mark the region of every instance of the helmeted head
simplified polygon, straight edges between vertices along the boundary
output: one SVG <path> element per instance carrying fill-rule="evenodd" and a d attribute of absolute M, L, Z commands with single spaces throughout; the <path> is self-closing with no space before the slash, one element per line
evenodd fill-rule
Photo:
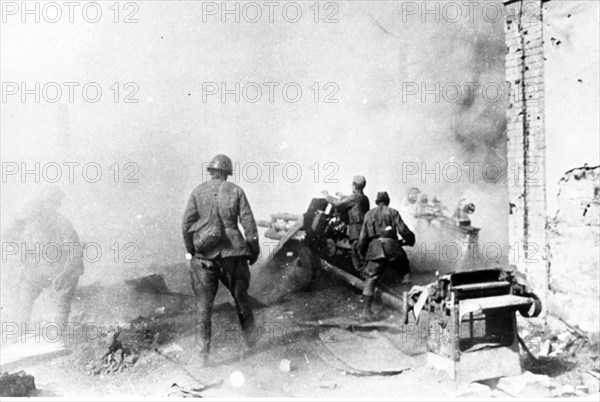
<path fill-rule="evenodd" d="M 388 193 L 385 191 L 382 192 L 378 192 L 375 200 L 376 204 L 378 204 L 382 203 L 389 206 L 390 200 Z"/>
<path fill-rule="evenodd" d="M 218 171 L 224 173 L 225 175 L 229 175 L 233 174 L 233 165 L 231 159 L 227 156 L 223 154 L 219 154 L 212 158 L 207 168 L 207 171 L 212 174 L 213 172 Z"/>
<path fill-rule="evenodd" d="M 359 190 L 363 190 L 366 186 L 366 180 L 364 176 L 363 176 L 358 175 L 353 177 L 353 183 L 352 181 L 353 187 L 354 187 Z"/>

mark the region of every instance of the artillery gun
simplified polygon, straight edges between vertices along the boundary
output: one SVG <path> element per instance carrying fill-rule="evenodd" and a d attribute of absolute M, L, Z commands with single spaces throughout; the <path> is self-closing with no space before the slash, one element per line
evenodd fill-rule
<path fill-rule="evenodd" d="M 270 239 L 280 241 L 270 254 L 271 258 L 285 258 L 293 260 L 298 264 L 314 273 L 319 266 L 319 260 L 323 259 L 328 262 L 340 266 L 345 271 L 354 273 L 350 258 L 351 247 L 346 230 L 347 224 L 342 214 L 337 211 L 325 198 L 313 198 L 305 214 L 275 213 L 271 215 L 271 221 L 257 221 L 257 226 L 266 227 L 265 236 Z"/>
<path fill-rule="evenodd" d="M 324 198 L 313 198 L 306 212 L 300 215 L 287 213 L 276 213 L 271 215 L 270 221 L 257 221 L 257 226 L 266 227 L 265 237 L 279 242 L 270 253 L 269 260 L 275 260 L 285 266 L 293 265 L 299 271 L 303 271 L 305 275 L 295 274 L 295 280 L 303 282 L 297 288 L 304 289 L 309 287 L 316 277 L 317 271 L 320 269 L 353 286 L 362 290 L 365 284 L 359 277 L 352 264 L 350 241 L 346 233 L 346 223 L 344 215 L 338 211 Z M 397 310 L 401 310 L 403 305 L 399 296 L 377 290 L 376 295 L 381 298 L 382 302 Z"/>
<path fill-rule="evenodd" d="M 523 278 L 516 272 L 500 269 L 484 269 L 476 267 L 467 271 L 448 273 L 437 277 L 437 281 L 425 286 L 415 286 L 401 296 L 378 289 L 375 294 L 385 304 L 403 314 L 405 328 L 418 330 L 419 318 L 421 314 L 427 341 L 427 365 L 446 371 L 453 380 L 468 382 L 519 374 L 521 370 L 519 354 L 519 343 L 524 344 L 518 333 L 516 317 L 517 310 L 523 317 L 537 317 L 541 311 L 541 303 L 538 297 L 529 290 Z M 311 202 L 306 212 L 300 215 L 281 213 L 271 215 L 271 220 L 258 222 L 259 226 L 268 227 L 265 236 L 280 242 L 271 254 L 271 258 L 286 258 L 302 270 L 309 273 L 305 286 L 315 279 L 316 271 L 320 269 L 361 290 L 365 284 L 356 274 L 352 266 L 348 239 L 345 234 L 343 217 L 324 199 L 315 198 Z M 467 216 L 475 210 L 473 204 L 462 204 L 462 200 L 453 217 L 446 217 L 435 211 L 436 219 L 440 219 L 446 226 L 475 235 L 479 229 L 471 227 Z"/>

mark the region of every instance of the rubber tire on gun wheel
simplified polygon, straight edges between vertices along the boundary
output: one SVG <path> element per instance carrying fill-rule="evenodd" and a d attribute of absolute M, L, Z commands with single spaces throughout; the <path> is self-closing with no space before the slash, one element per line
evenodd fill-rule
<path fill-rule="evenodd" d="M 523 308 L 519 309 L 520 314 L 524 317 L 536 317 L 541 313 L 542 307 L 541 301 L 534 295 L 530 295 L 530 296 L 533 300 L 532 304 L 527 308 Z"/>
<path fill-rule="evenodd" d="M 311 284 L 316 278 L 317 269 L 319 264 L 317 259 L 312 251 L 307 247 L 301 247 L 298 253 L 298 260 L 302 268 L 310 272 L 310 279 L 306 285 L 302 287 L 303 289 L 308 288 Z"/>

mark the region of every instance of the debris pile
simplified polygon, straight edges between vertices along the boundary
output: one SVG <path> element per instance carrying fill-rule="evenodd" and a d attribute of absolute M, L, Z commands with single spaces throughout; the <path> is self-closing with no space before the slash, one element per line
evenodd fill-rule
<path fill-rule="evenodd" d="M 121 331 L 117 329 L 112 337 L 112 341 L 108 348 L 108 351 L 104 354 L 99 363 L 91 362 L 88 366 L 88 372 L 93 375 L 109 374 L 122 371 L 136 363 L 138 358 L 138 354 L 130 349 L 123 346 L 123 345 L 119 338 Z"/>
<path fill-rule="evenodd" d="M 550 379 L 547 375 L 534 374 L 526 370 L 522 375 L 500 378 L 497 384 L 497 389 L 502 391 L 511 396 L 521 398 L 529 398 L 542 397 L 546 398 L 550 397 L 550 390 L 552 386 Z"/>
<path fill-rule="evenodd" d="M 531 345 L 533 353 L 525 362 L 527 369 L 534 373 L 546 375 L 553 379 L 553 385 L 550 396 L 555 397 L 583 396 L 597 394 L 600 390 L 600 364 L 599 357 L 600 345 L 592 341 L 579 330 L 559 322 L 554 322 L 553 326 L 540 333 L 540 337 L 532 338 L 536 342 Z M 559 328 L 554 327 L 559 324 Z"/>
<path fill-rule="evenodd" d="M 212 388 L 218 387 L 222 385 L 224 381 L 223 380 L 219 380 L 201 386 L 192 388 L 181 386 L 176 383 L 172 384 L 168 397 L 185 398 L 203 398 L 202 392 Z"/>
<path fill-rule="evenodd" d="M 546 357 L 554 357 L 559 356 L 574 357 L 585 351 L 589 347 L 589 343 L 587 339 L 576 332 L 572 332 L 567 329 L 556 334 L 551 335 L 540 344 L 539 356 Z"/>
<path fill-rule="evenodd" d="M 21 370 L 20 372 L 10 374 L 7 372 L 0 373 L 0 396 L 5 397 L 29 397 L 36 390 L 34 377 Z"/>

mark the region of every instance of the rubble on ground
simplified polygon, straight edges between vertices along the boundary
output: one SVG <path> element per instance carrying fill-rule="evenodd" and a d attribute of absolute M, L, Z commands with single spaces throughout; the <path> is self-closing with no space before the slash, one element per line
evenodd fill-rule
<path fill-rule="evenodd" d="M 201 398 L 203 397 L 202 393 L 208 389 L 218 387 L 223 384 L 223 380 L 219 380 L 207 384 L 191 388 L 178 385 L 177 383 L 172 383 L 170 391 L 168 395 L 169 397 L 186 398 Z"/>
<path fill-rule="evenodd" d="M 0 396 L 5 397 L 27 397 L 32 396 L 33 392 L 36 391 L 35 381 L 34 377 L 23 371 L 18 371 L 20 372 L 10 374 L 7 372 L 0 373 Z"/>
<path fill-rule="evenodd" d="M 99 362 L 91 362 L 88 366 L 88 373 L 95 375 L 108 374 L 116 372 L 120 372 L 135 364 L 139 356 L 136 352 L 124 346 L 122 342 L 119 339 L 122 331 L 118 330 L 112 335 L 112 341 L 108 348 L 108 350 L 102 357 Z"/>
<path fill-rule="evenodd" d="M 323 380 L 319 382 L 319 388 L 324 389 L 330 389 L 332 390 L 338 388 L 337 382 L 336 384 L 335 382 L 328 380 Z"/>
<path fill-rule="evenodd" d="M 450 392 L 450 396 L 453 398 L 492 398 L 492 389 L 486 385 L 476 382 L 471 383 L 467 383 L 459 384 L 453 392 Z"/>
<path fill-rule="evenodd" d="M 574 396 L 579 397 L 593 395 L 600 391 L 600 345 L 591 340 L 581 331 L 576 328 L 571 327 L 552 317 L 548 317 L 546 326 L 540 327 L 525 340 L 534 355 L 524 360 L 524 368 L 535 374 L 548 375 L 551 379 L 552 383 L 550 397 L 567 397 Z"/>
<path fill-rule="evenodd" d="M 537 375 L 525 370 L 525 372 L 518 376 L 504 377 L 499 379 L 498 383 L 496 388 L 514 397 L 522 398 L 533 397 L 550 397 L 551 382 L 550 379 L 547 375 Z"/>

